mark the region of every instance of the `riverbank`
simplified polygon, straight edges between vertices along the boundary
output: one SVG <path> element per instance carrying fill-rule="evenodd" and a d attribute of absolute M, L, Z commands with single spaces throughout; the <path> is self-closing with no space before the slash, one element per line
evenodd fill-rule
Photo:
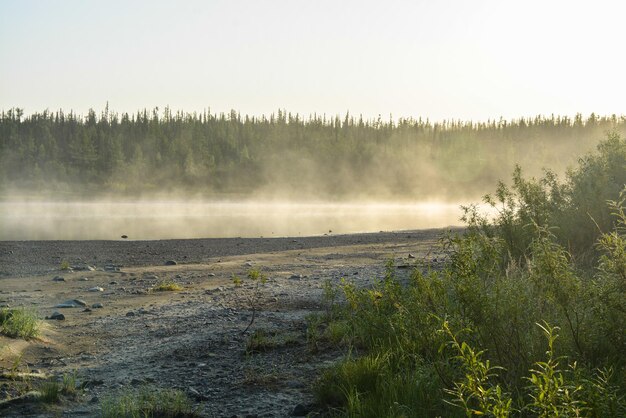
<path fill-rule="evenodd" d="M 437 252 L 437 240 L 446 230 L 424 230 L 296 238 L 214 239 L 145 241 L 44 241 L 0 242 L 0 304 L 35 309 L 42 318 L 58 311 L 66 318 L 61 321 L 46 320 L 40 338 L 29 342 L 0 337 L 0 366 L 8 370 L 19 359 L 18 368 L 53 376 L 74 373 L 85 388 L 77 400 L 51 407 L 60 416 L 97 416 L 102 400 L 118 392 L 145 386 L 180 389 L 193 400 L 202 416 L 212 417 L 233 416 L 287 416 L 299 405 L 300 411 L 312 409 L 311 385 L 321 370 L 341 358 L 345 353 L 314 348 L 307 339 L 305 317 L 324 309 L 322 298 L 324 283 L 338 284 L 343 277 L 365 287 L 382 276 L 385 261 L 393 256 L 403 275 L 418 261 L 440 262 L 441 254 Z M 257 294 L 253 286 L 234 287 L 232 275 L 244 277 L 250 269 L 257 269 L 269 278 L 260 289 L 255 320 L 247 334 L 242 333 L 253 318 L 249 298 Z M 50 416 L 50 409 L 42 410 L 41 405 L 26 403 L 3 410 L 3 416 Z M 266 335 L 267 347 L 259 351 L 249 350 L 253 333 Z M 183 288 L 176 292 L 156 292 L 154 286 L 164 282 L 174 282 Z M 87 305 L 74 308 L 54 308 L 57 304 L 78 298 Z M 60 270 L 69 265 L 73 270 Z"/>

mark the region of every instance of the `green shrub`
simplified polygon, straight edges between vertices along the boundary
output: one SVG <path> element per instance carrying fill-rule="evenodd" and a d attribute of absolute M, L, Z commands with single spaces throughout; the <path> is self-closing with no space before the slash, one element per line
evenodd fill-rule
<path fill-rule="evenodd" d="M 473 416 L 624 416 L 626 401 L 626 253 L 626 142 L 613 135 L 595 153 L 582 159 L 579 167 L 569 172 L 564 183 L 548 172 L 543 179 L 525 179 L 517 168 L 510 188 L 502 184 L 486 201 L 496 210 L 495 216 L 482 214 L 475 205 L 466 208 L 464 218 L 469 226 L 462 235 L 449 235 L 443 239 L 443 250 L 449 255 L 442 271 L 416 269 L 407 285 L 397 280 L 392 262 L 388 263 L 386 276 L 373 286 L 365 289 L 347 281 L 340 286 L 346 300 L 333 311 L 332 320 L 317 322 L 315 332 L 332 329 L 330 324 L 342 324 L 340 334 L 350 336 L 351 356 L 324 374 L 316 391 L 319 402 L 343 416 Z M 436 376 L 428 391 L 414 385 L 424 375 Z M 561 330 L 556 346 L 556 330 Z M 337 346 L 339 338 L 329 339 Z"/>

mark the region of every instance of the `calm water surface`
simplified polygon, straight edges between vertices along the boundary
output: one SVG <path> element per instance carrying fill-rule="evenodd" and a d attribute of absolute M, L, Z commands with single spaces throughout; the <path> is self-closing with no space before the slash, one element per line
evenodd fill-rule
<path fill-rule="evenodd" d="M 0 201 L 0 240 L 54 240 L 119 239 L 122 234 L 134 239 L 204 238 L 217 237 L 268 237 L 322 235 L 330 231 L 334 234 L 430 228 L 460 225 L 461 211 L 458 204 L 444 203 L 301 203 L 270 202 L 144 201 L 137 202 L 121 201 L 60 202 L 42 201 Z"/>

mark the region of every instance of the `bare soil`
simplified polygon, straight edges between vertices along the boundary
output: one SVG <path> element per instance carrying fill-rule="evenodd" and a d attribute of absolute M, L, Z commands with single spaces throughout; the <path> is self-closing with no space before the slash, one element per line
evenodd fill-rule
<path fill-rule="evenodd" d="M 65 321 L 45 320 L 40 337 L 29 342 L 0 336 L 0 371 L 38 372 L 52 377 L 75 372 L 79 383 L 85 387 L 78 398 L 50 407 L 29 401 L 0 407 L 0 417 L 97 416 L 103 398 L 144 386 L 181 389 L 191 397 L 203 417 L 287 417 L 299 403 L 315 414 L 311 388 L 322 369 L 343 358 L 340 350 L 318 350 L 307 342 L 305 317 L 323 309 L 322 288 L 327 279 L 336 284 L 344 277 L 366 287 L 382 276 L 385 261 L 393 256 L 400 267 L 411 267 L 418 260 L 441 262 L 437 241 L 444 230 L 405 231 L 405 232 L 295 238 L 252 239 L 248 238 L 145 241 L 44 241 L 0 242 L 0 306 L 34 308 L 42 318 L 58 311 L 65 315 Z M 252 268 L 261 270 L 270 280 L 261 288 L 258 314 L 248 333 L 242 333 L 250 322 L 252 313 L 247 299 L 254 291 L 250 285 L 234 288 L 232 275 L 244 276 Z M 278 343 L 270 349 L 259 353 L 246 353 L 246 346 L 252 333 L 262 329 Z M 155 292 L 150 289 L 163 280 L 176 282 L 184 288 L 178 292 Z M 0 379 L 0 401 L 16 394 L 10 391 L 17 385 L 10 378 Z M 83 300 L 89 308 L 54 308 L 56 304 L 73 299 Z M 71 265 L 96 267 L 94 271 L 64 271 L 59 269 L 65 260 Z M 95 286 L 103 288 L 103 292 L 89 292 Z M 410 268 L 397 269 L 402 274 L 409 274 Z M 167 260 L 176 260 L 176 265 L 164 265 Z M 53 281 L 55 276 L 62 276 L 65 281 Z M 99 302 L 103 308 L 91 308 Z"/>

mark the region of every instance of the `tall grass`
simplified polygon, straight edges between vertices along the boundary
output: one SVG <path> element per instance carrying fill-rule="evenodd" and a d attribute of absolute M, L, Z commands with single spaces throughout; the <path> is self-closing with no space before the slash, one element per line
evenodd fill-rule
<path fill-rule="evenodd" d="M 0 310 L 0 333 L 12 338 L 32 339 L 38 335 L 40 327 L 40 322 L 35 311 L 23 308 L 4 308 Z"/>
<path fill-rule="evenodd" d="M 199 416 L 188 397 L 182 392 L 178 390 L 168 389 L 163 389 L 144 387 L 137 391 L 130 392 L 108 397 L 104 399 L 101 405 L 100 418 L 193 418 Z"/>
<path fill-rule="evenodd" d="M 511 188 L 501 183 L 495 194 L 484 199 L 498 211 L 494 219 L 480 213 L 475 205 L 465 208 L 466 233 L 445 238 L 442 243 L 449 255 L 444 270 L 415 269 L 407 286 L 398 281 L 391 263 L 384 278 L 372 288 L 361 288 L 347 281 L 341 287 L 345 300 L 326 321 L 349 324 L 346 334 L 352 348 L 350 357 L 323 374 L 316 391 L 319 401 L 340 416 L 539 416 L 626 416 L 626 275 L 626 142 L 613 134 L 598 147 L 598 152 L 582 159 L 579 167 L 571 171 L 564 183 L 548 172 L 543 179 L 524 179 L 519 168 L 514 174 Z"/>

